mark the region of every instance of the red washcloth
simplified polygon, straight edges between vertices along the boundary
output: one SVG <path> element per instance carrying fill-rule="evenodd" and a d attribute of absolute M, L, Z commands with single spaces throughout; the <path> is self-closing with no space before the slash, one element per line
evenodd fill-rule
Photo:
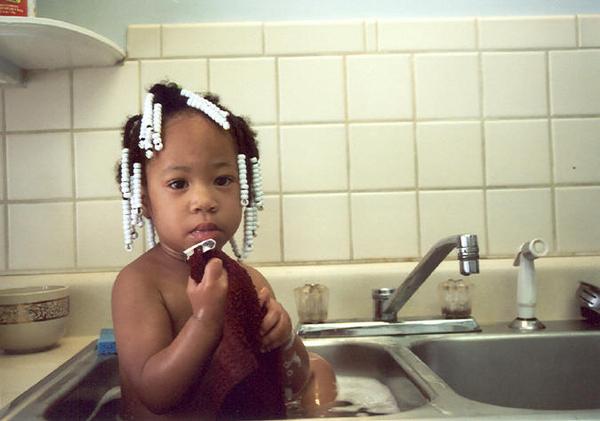
<path fill-rule="evenodd" d="M 250 276 L 244 268 L 220 250 L 213 249 L 203 253 L 199 246 L 189 260 L 192 278 L 198 282 L 202 280 L 206 263 L 214 256 L 222 260 L 224 269 L 228 275 L 228 289 L 222 338 L 202 379 L 200 386 L 202 413 L 208 409 L 211 414 L 224 419 L 256 419 L 285 418 L 286 413 L 280 373 L 279 354 L 276 350 L 265 354 L 260 352 L 260 336 L 259 329 L 266 310 L 260 307 L 257 294 Z"/>

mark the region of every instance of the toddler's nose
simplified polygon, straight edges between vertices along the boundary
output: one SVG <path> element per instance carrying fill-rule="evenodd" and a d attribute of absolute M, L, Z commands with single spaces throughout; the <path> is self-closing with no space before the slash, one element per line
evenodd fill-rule
<path fill-rule="evenodd" d="M 193 192 L 193 196 L 190 203 L 191 211 L 195 213 L 198 212 L 212 213 L 216 212 L 218 208 L 218 204 L 217 202 L 207 189 L 198 188 Z"/>

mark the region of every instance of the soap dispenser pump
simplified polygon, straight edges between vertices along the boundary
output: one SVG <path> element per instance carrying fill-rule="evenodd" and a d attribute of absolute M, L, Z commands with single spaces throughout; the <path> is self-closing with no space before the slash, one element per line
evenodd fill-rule
<path fill-rule="evenodd" d="M 541 239 L 534 239 L 522 244 L 519 248 L 512 266 L 519 266 L 517 286 L 517 318 L 508 326 L 513 329 L 523 331 L 530 331 L 543 329 L 546 327 L 535 317 L 536 295 L 536 285 L 534 259 L 547 255 L 548 249 L 547 244 Z"/>

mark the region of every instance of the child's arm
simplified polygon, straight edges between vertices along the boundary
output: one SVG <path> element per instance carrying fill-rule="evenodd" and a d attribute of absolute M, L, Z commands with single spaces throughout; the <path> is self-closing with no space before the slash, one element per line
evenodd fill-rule
<path fill-rule="evenodd" d="M 224 315 L 225 299 L 227 291 L 227 276 L 219 259 L 212 259 L 207 265 L 202 283 L 197 284 L 190 278 L 188 282 L 187 293 L 194 312 L 177 335 L 173 333 L 172 321 L 158 289 L 148 287 L 142 274 L 124 270 L 117 279 L 112 294 L 113 319 L 117 343 L 120 368 L 135 390 L 138 397 L 147 408 L 156 413 L 163 413 L 177 405 L 189 387 L 197 378 L 202 369 L 206 366 L 221 337 Z"/>
<path fill-rule="evenodd" d="M 273 291 L 264 277 L 258 271 L 245 265 L 258 291 L 260 305 L 268 309 L 261 325 L 262 345 L 263 352 L 279 348 L 282 355 L 282 374 L 285 388 L 291 391 L 286 393 L 288 399 L 302 391 L 310 376 L 308 353 L 301 340 L 293 331 L 290 317 L 282 305 L 276 301 Z"/>

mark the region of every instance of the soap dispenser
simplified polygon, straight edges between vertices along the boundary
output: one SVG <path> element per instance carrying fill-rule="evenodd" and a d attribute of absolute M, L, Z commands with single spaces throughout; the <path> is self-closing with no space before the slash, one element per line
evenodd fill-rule
<path fill-rule="evenodd" d="M 547 244 L 541 239 L 534 239 L 530 241 L 523 243 L 519 248 L 516 256 L 513 265 L 519 267 L 518 273 L 517 290 L 517 318 L 508 326 L 513 329 L 523 331 L 532 331 L 546 328 L 535 316 L 536 296 L 536 285 L 534 259 L 547 255 L 548 249 Z"/>

